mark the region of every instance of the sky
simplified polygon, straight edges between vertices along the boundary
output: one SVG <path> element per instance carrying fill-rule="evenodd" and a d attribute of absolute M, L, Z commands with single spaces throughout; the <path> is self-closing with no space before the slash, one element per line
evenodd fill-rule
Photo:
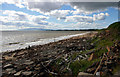
<path fill-rule="evenodd" d="M 65 2 L 57 0 L 58 1 L 48 0 L 43 0 L 39 1 L 35 0 L 30 1 L 26 0 L 3 0 L 5 1 L 0 1 L 0 21 L 1 25 L 0 26 L 0 30 L 17 30 L 31 28 L 46 29 L 50 29 L 55 30 L 60 29 L 64 30 L 65 29 L 71 30 L 78 29 L 98 29 L 107 28 L 111 23 L 119 21 L 118 20 L 118 0 L 114 0 L 114 2 L 111 0 L 108 1 L 112 1 L 107 3 L 108 0 L 106 0 L 106 2 L 92 2 L 94 1 L 89 2 L 86 0 L 82 1 L 84 0 L 73 2 L 75 1 L 67 1 Z M 100 0 L 102 1 L 104 0 Z"/>

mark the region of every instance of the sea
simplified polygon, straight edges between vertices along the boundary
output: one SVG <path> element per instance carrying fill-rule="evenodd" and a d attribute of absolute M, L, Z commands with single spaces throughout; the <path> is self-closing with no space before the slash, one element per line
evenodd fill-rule
<path fill-rule="evenodd" d="M 55 42 L 61 40 L 70 38 L 76 36 L 83 35 L 89 32 L 87 31 L 1 31 L 0 34 L 1 34 L 0 37 L 0 41 L 1 39 L 0 44 L 0 52 L 12 51 L 15 50 L 19 49 L 23 49 L 29 46 L 37 45 L 41 45 L 46 44 L 51 42 Z"/>

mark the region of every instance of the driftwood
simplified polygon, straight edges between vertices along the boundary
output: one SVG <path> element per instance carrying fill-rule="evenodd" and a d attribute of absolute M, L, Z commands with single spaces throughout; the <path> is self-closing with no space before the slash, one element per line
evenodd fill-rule
<path fill-rule="evenodd" d="M 42 66 L 46 69 L 44 70 L 49 73 L 55 75 L 59 75 L 56 73 L 52 72 L 48 69 L 47 68 L 41 61 Z"/>
<path fill-rule="evenodd" d="M 94 75 L 95 75 L 97 71 L 98 71 L 101 66 L 103 60 L 105 56 L 105 53 L 104 53 L 102 58 L 97 68 L 94 73 Z"/>
<path fill-rule="evenodd" d="M 5 60 L 9 60 L 16 59 L 12 57 L 14 57 L 16 53 L 14 53 L 10 56 L 6 55 L 8 56 L 4 56 Z"/>
<path fill-rule="evenodd" d="M 107 62 L 108 61 L 108 57 L 110 50 L 110 48 L 108 46 L 106 47 L 108 51 L 106 56 L 105 52 L 101 60 L 99 65 L 95 71 L 94 74 L 95 75 L 97 71 L 98 71 L 101 66 L 102 62 L 105 57 L 107 58 Z"/>
<path fill-rule="evenodd" d="M 109 55 L 110 49 L 108 46 L 106 47 L 108 51 L 107 54 L 108 55 Z"/>
<path fill-rule="evenodd" d="M 58 75 L 58 73 L 51 72 L 47 67 L 48 66 L 53 62 L 62 56 L 62 55 L 59 56 L 54 59 L 51 59 L 45 66 L 42 61 L 41 64 L 45 69 L 45 71 L 49 73 L 54 75 Z"/>

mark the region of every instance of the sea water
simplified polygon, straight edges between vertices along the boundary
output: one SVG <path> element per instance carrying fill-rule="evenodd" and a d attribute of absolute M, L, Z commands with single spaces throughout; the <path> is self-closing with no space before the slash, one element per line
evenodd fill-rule
<path fill-rule="evenodd" d="M 2 35 L 0 35 L 1 38 L 2 36 L 0 46 L 1 51 L 0 52 L 10 51 L 13 50 L 20 49 L 30 46 L 36 45 L 40 45 L 47 44 L 48 43 L 57 41 L 65 39 L 76 36 L 82 35 L 88 33 L 87 31 L 2 31 L 2 33 L 1 31 Z"/>

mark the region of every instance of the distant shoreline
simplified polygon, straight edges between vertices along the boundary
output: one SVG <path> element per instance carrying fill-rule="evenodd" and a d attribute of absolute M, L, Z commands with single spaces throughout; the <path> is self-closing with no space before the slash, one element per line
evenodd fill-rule
<path fill-rule="evenodd" d="M 65 29 L 61 30 L 61 29 L 56 30 L 48 29 L 22 29 L 20 30 L 6 30 L 0 31 L 0 32 L 7 31 L 98 31 L 103 29 L 77 29 L 71 30 Z"/>
<path fill-rule="evenodd" d="M 81 29 L 79 30 L 46 30 L 49 31 L 97 31 L 102 29 Z"/>

